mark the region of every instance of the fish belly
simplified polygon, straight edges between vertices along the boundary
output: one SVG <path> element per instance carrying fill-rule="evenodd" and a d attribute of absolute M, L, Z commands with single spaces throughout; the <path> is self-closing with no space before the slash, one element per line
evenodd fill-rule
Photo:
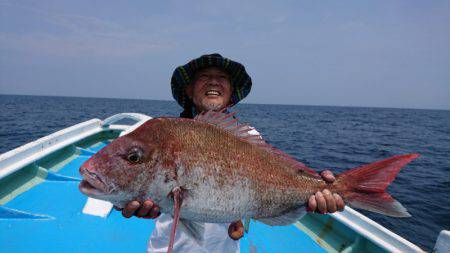
<path fill-rule="evenodd" d="M 197 168 L 198 171 L 185 178 L 184 182 L 180 181 L 181 185 L 186 191 L 184 197 L 180 215 L 182 218 L 200 222 L 217 223 L 233 222 L 244 217 L 250 217 L 254 215 L 257 207 L 255 193 L 252 189 L 250 181 L 243 178 L 237 178 L 232 175 L 225 177 L 217 177 L 213 175 L 207 176 L 202 168 Z"/>

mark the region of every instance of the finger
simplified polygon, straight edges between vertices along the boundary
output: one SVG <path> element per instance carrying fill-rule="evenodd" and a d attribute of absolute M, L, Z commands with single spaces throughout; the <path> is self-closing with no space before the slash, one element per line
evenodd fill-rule
<path fill-rule="evenodd" d="M 335 180 L 334 174 L 329 170 L 325 170 L 320 173 L 320 174 L 323 180 L 327 182 L 328 183 L 333 183 Z"/>
<path fill-rule="evenodd" d="M 328 189 L 324 189 L 322 192 L 326 202 L 327 208 L 326 212 L 332 213 L 336 212 L 337 209 L 335 200 L 332 194 Z"/>
<path fill-rule="evenodd" d="M 320 213 L 324 214 L 326 211 L 327 210 L 326 201 L 323 195 L 319 190 L 318 192 L 316 192 L 315 196 L 318 208 L 317 208 Z"/>
<path fill-rule="evenodd" d="M 317 202 L 316 201 L 315 195 L 311 195 L 308 201 L 307 210 L 308 212 L 312 212 L 316 211 L 317 206 Z"/>
<path fill-rule="evenodd" d="M 120 208 L 116 206 L 113 206 L 114 209 L 118 211 L 124 210 L 122 209 L 124 208 Z"/>
<path fill-rule="evenodd" d="M 337 208 L 338 211 L 342 211 L 344 210 L 345 204 L 342 198 L 339 194 L 334 193 L 333 196 L 335 200 Z"/>
<path fill-rule="evenodd" d="M 126 205 L 126 206 L 122 211 L 122 215 L 127 218 L 130 218 L 139 207 L 140 205 L 141 204 L 137 201 L 131 201 L 131 202 Z"/>
<path fill-rule="evenodd" d="M 149 218 L 153 219 L 158 217 L 161 214 L 159 206 L 155 205 L 154 205 L 152 209 L 150 211 L 148 215 L 148 219 Z"/>
<path fill-rule="evenodd" d="M 140 209 L 138 209 L 136 216 L 139 217 L 143 217 L 149 214 L 149 213 L 153 206 L 153 202 L 150 200 L 145 200 Z"/>

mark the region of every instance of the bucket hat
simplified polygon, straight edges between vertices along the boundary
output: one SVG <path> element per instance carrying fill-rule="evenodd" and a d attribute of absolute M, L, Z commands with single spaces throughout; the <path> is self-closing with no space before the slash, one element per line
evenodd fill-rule
<path fill-rule="evenodd" d="M 187 64 L 177 67 L 173 73 L 171 80 L 171 84 L 172 94 L 175 100 L 184 108 L 192 102 L 185 92 L 185 89 L 187 85 L 191 84 L 194 79 L 195 74 L 198 70 L 209 67 L 217 67 L 225 70 L 229 75 L 232 88 L 231 101 L 231 106 L 236 104 L 247 96 L 251 89 L 252 83 L 251 78 L 247 73 L 244 66 L 240 63 L 221 56 L 220 54 L 215 53 L 213 54 L 203 55 L 198 58 L 191 60 Z"/>

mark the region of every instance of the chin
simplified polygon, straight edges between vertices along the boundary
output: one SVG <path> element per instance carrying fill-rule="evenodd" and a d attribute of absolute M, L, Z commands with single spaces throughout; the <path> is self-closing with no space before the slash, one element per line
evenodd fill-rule
<path fill-rule="evenodd" d="M 204 105 L 205 110 L 208 111 L 212 110 L 217 111 L 215 110 L 220 110 L 226 106 L 223 106 L 223 104 L 207 104 L 209 105 Z"/>
<path fill-rule="evenodd" d="M 219 110 L 225 107 L 224 103 L 220 102 L 212 102 L 212 101 L 210 102 L 206 101 L 202 103 L 202 107 L 207 111 L 212 110 Z"/>

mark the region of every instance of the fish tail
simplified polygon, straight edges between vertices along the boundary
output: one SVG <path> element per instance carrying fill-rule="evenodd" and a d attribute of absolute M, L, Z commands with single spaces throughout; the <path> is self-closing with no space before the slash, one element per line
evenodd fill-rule
<path fill-rule="evenodd" d="M 401 204 L 385 191 L 388 185 L 394 180 L 401 168 L 419 156 L 418 154 L 409 154 L 405 155 L 400 155 L 352 169 L 342 173 L 336 176 L 336 182 L 339 182 L 336 190 L 342 197 L 347 204 L 353 207 L 362 209 L 395 217 L 409 217 L 411 216 Z"/>

